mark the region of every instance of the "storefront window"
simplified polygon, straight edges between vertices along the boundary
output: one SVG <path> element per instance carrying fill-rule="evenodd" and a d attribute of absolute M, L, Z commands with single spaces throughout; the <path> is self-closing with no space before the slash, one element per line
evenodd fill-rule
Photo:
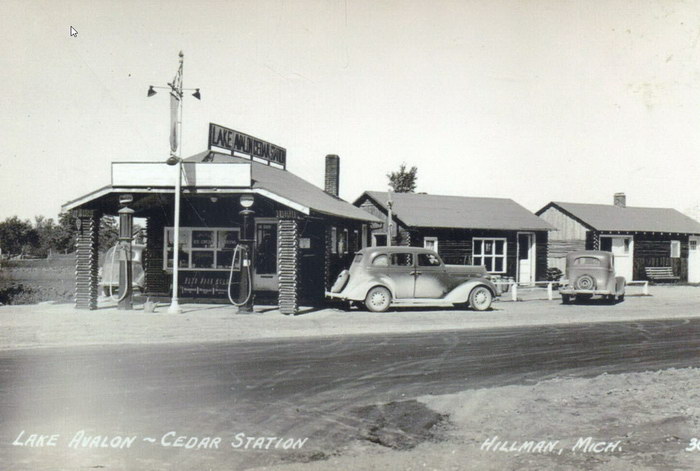
<path fill-rule="evenodd" d="M 238 243 L 240 232 L 238 228 L 190 228 L 186 227 L 180 229 L 180 237 L 179 268 L 187 270 L 230 270 L 233 258 L 233 252 Z M 173 269 L 173 247 L 174 231 L 172 227 L 165 227 L 164 268 Z M 240 269 L 240 266 L 234 268 Z"/>
<path fill-rule="evenodd" d="M 507 244 L 505 238 L 473 238 L 473 265 L 484 265 L 488 273 L 505 273 L 506 269 L 506 248 Z"/>

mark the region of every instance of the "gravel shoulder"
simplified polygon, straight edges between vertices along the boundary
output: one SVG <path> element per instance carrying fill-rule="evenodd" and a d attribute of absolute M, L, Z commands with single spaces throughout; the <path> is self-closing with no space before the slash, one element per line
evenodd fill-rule
<path fill-rule="evenodd" d="M 167 305 L 159 304 L 154 313 L 145 313 L 141 304 L 132 311 L 118 311 L 111 300 L 102 300 L 97 311 L 76 311 L 71 304 L 38 304 L 0 307 L 0 349 L 6 349 L 121 344 L 194 343 L 321 336 L 406 333 L 450 330 L 581 323 L 700 317 L 700 287 L 686 286 L 657 286 L 650 289 L 651 296 L 629 294 L 624 302 L 613 306 L 597 303 L 563 306 L 555 293 L 554 301 L 546 301 L 546 290 L 521 291 L 522 302 L 512 302 L 506 297 L 494 304 L 492 310 L 483 312 L 453 310 L 398 310 L 380 314 L 357 310 L 346 311 L 338 309 L 305 310 L 298 316 L 284 316 L 277 309 L 260 307 L 256 314 L 238 314 L 236 307 L 225 305 L 184 305 L 182 315 L 167 314 Z"/>
<path fill-rule="evenodd" d="M 448 395 L 423 397 L 417 399 L 433 410 L 449 416 L 445 439 L 438 442 L 425 442 L 408 451 L 398 451 L 364 441 L 356 443 L 340 455 L 331 455 L 319 461 L 261 468 L 281 471 L 343 469 L 380 470 L 390 469 L 413 470 L 535 470 L 546 469 L 569 470 L 619 470 L 700 469 L 700 448 L 692 446 L 694 438 L 700 438 L 700 369 L 686 369 L 599 376 L 594 378 L 563 378 L 532 384 L 470 390 Z M 539 442 L 548 444 L 538 450 Z"/>

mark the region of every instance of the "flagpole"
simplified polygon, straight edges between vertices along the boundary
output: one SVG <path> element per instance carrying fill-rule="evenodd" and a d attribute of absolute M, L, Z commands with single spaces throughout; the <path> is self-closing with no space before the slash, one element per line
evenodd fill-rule
<path fill-rule="evenodd" d="M 178 116 L 176 127 L 178 134 L 177 139 L 178 143 L 177 148 L 174 154 L 177 159 L 176 168 L 177 175 L 176 180 L 174 200 L 174 210 L 173 265 L 172 292 L 171 303 L 168 309 L 168 313 L 173 314 L 180 314 L 181 310 L 178 299 L 179 275 L 179 247 L 180 211 L 182 168 L 182 117 L 184 96 L 182 91 L 184 54 L 180 50 L 179 57 L 179 70 L 180 80 L 175 80 L 173 84 L 173 88 L 179 99 Z"/>

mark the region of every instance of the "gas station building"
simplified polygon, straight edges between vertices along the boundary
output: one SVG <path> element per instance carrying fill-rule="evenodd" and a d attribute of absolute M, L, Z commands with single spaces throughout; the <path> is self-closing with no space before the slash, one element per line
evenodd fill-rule
<path fill-rule="evenodd" d="M 248 264 L 233 255 L 240 240 L 248 240 L 251 246 L 250 263 L 254 303 L 277 305 L 282 313 L 295 314 L 300 305 L 319 305 L 323 300 L 325 291 L 337 274 L 351 262 L 354 252 L 367 245 L 369 225 L 380 221 L 373 215 L 339 198 L 339 158 L 335 155 L 326 156 L 325 189 L 320 188 L 287 171 L 285 149 L 240 132 L 210 123 L 208 149 L 183 160 L 180 166 L 172 166 L 162 162 L 112 162 L 111 184 L 64 204 L 63 209 L 77 216 L 78 236 L 76 247 L 76 307 L 80 309 L 97 309 L 98 263 L 97 243 L 100 218 L 104 215 L 117 216 L 126 207 L 133 211 L 133 217 L 146 219 L 147 244 L 143 254 L 144 294 L 155 300 L 168 300 L 172 294 L 174 199 L 177 169 L 181 167 L 181 200 L 180 211 L 178 296 L 182 302 L 229 302 L 230 294 L 238 297 L 239 286 Z M 244 219 L 242 203 L 250 207 L 249 216 Z"/>

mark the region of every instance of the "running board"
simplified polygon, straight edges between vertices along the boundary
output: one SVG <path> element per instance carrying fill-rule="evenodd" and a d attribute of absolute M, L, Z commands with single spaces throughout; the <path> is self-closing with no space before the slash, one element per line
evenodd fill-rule
<path fill-rule="evenodd" d="M 455 304 L 440 298 L 407 298 L 405 299 L 396 299 L 391 302 L 391 307 L 413 307 L 420 306 L 443 307 L 451 307 Z"/>

